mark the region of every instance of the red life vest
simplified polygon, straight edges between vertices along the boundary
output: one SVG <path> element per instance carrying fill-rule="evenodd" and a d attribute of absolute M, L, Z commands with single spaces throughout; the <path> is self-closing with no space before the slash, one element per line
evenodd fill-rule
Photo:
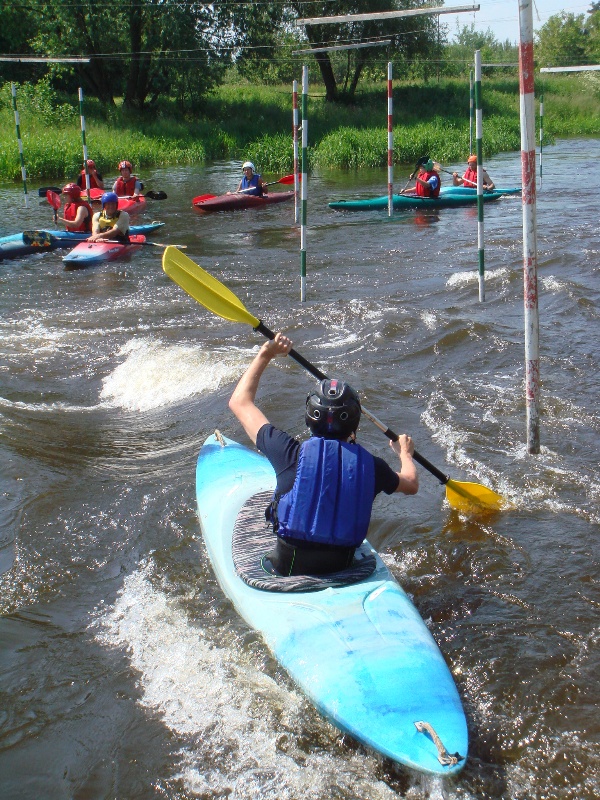
<path fill-rule="evenodd" d="M 78 210 L 80 206 L 86 207 L 88 211 L 88 215 L 83 224 L 76 228 L 69 228 L 74 232 L 84 232 L 91 233 L 92 229 L 92 219 L 93 211 L 90 205 L 86 202 L 82 201 L 72 202 L 66 204 L 64 210 L 64 219 L 70 221 L 74 221 L 77 215 Z"/>
<path fill-rule="evenodd" d="M 441 185 L 438 173 L 432 170 L 432 171 L 421 174 L 418 176 L 422 181 L 426 181 L 435 176 L 437 179 L 437 188 L 432 190 L 430 186 L 424 188 L 417 180 L 416 187 L 416 192 L 417 196 L 435 198 L 439 196 Z"/>
<path fill-rule="evenodd" d="M 466 171 L 463 176 L 463 181 L 466 186 L 472 188 L 476 188 L 477 184 L 477 172 L 468 167 Z"/>
<path fill-rule="evenodd" d="M 88 173 L 90 182 L 90 189 L 97 188 L 101 188 L 97 182 L 95 177 L 92 173 Z M 83 190 L 86 191 L 86 175 L 85 170 L 81 170 L 81 185 Z"/>
<path fill-rule="evenodd" d="M 114 190 L 119 197 L 130 196 L 134 195 L 137 178 L 133 175 L 126 181 L 124 181 L 122 175 L 117 179 L 114 186 Z"/>

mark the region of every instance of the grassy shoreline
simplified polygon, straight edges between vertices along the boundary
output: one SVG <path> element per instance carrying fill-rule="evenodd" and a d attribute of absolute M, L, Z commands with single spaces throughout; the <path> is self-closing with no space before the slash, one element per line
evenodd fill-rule
<path fill-rule="evenodd" d="M 249 84 L 225 84 L 204 101 L 200 113 L 186 119 L 168 102 L 146 114 L 131 115 L 118 107 L 106 109 L 93 99 L 86 101 L 86 138 L 89 155 L 95 160 L 101 173 L 112 175 L 119 160 L 129 158 L 140 172 L 149 167 L 188 164 L 228 158 L 252 158 L 263 173 L 290 173 L 293 163 L 291 132 L 291 92 L 289 87 L 268 87 Z M 462 160 L 469 146 L 468 84 L 458 79 L 423 85 L 396 82 L 394 89 L 394 156 L 396 164 L 413 164 L 424 152 L 446 162 Z M 387 103 L 385 85 L 365 87 L 357 96 L 355 105 L 325 104 L 318 85 L 312 88 L 308 107 L 310 165 L 322 169 L 356 169 L 387 165 Z M 51 91 L 40 97 L 26 85 L 18 94 L 24 155 L 29 182 L 72 179 L 80 169 L 82 145 L 76 98 L 60 101 Z M 595 136 L 600 130 L 600 75 L 584 73 L 570 76 L 546 77 L 538 82 L 537 93 L 544 92 L 544 135 L 549 144 L 554 137 Z M 486 78 L 483 87 L 484 121 L 483 154 L 520 150 L 519 97 L 518 79 Z M 0 92 L 0 181 L 20 183 L 21 175 L 9 86 L 5 83 Z"/>

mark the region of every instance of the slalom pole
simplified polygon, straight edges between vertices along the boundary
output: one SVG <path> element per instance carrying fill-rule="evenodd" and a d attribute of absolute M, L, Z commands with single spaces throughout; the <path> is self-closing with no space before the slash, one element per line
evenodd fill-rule
<path fill-rule="evenodd" d="M 477 175 L 477 199 L 478 221 L 478 256 L 479 278 L 479 301 L 483 302 L 485 298 L 484 229 L 483 173 L 482 134 L 481 76 L 481 53 L 478 49 L 475 53 L 475 79 L 474 88 L 476 123 L 476 153 L 478 166 Z"/>
<path fill-rule="evenodd" d="M 543 164 L 543 128 L 544 106 L 543 94 L 541 94 L 540 99 L 540 125 L 539 140 L 540 144 L 539 157 L 539 183 L 540 189 L 542 186 Z"/>
<path fill-rule="evenodd" d="M 25 208 L 29 208 L 28 197 L 25 162 L 24 161 L 23 148 L 20 130 L 20 119 L 16 99 L 16 87 L 14 83 L 11 83 L 12 102 L 14 114 L 20 161 L 21 173 L 23 182 L 24 194 Z"/>
<path fill-rule="evenodd" d="M 470 70 L 470 87 L 469 122 L 469 153 L 473 153 L 473 131 L 474 109 L 474 75 L 473 70 Z"/>
<path fill-rule="evenodd" d="M 393 66 L 392 62 L 388 62 L 387 69 L 387 86 L 388 108 L 388 199 L 388 215 L 390 218 L 393 214 L 393 104 L 392 81 L 392 72 Z"/>
<path fill-rule="evenodd" d="M 306 236 L 307 214 L 307 175 L 308 161 L 307 152 L 308 130 L 307 111 L 308 89 L 308 66 L 303 66 L 302 71 L 302 126 L 301 130 L 302 144 L 302 164 L 301 197 L 301 303 L 306 301 Z"/>
<path fill-rule="evenodd" d="M 299 156 L 298 139 L 298 122 L 299 118 L 298 109 L 298 85 L 297 80 L 293 80 L 293 126 L 292 130 L 293 134 L 293 161 L 294 183 L 294 195 L 295 211 L 294 220 L 297 225 L 300 220 L 299 189 L 298 171 L 299 163 L 298 154 Z"/>
<path fill-rule="evenodd" d="M 524 289 L 525 353 L 525 372 L 527 447 L 529 454 L 540 454 L 539 422 L 539 387 L 540 383 L 539 344 L 539 319 L 537 273 L 536 183 L 535 170 L 535 108 L 532 0 L 519 0 L 519 28 L 520 32 L 519 55 L 520 111 L 523 221 L 523 267 Z"/>
<path fill-rule="evenodd" d="M 85 120 L 83 112 L 83 91 L 81 87 L 79 89 L 79 99 L 80 113 L 81 127 L 83 151 L 83 155 L 86 187 L 87 199 L 89 203 L 90 200 L 90 180 L 87 160 L 88 162 L 88 154 L 86 140 Z"/>

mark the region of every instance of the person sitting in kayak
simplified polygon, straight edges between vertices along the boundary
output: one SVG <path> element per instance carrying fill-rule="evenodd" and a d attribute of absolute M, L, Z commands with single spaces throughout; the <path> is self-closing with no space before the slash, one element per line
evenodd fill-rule
<path fill-rule="evenodd" d="M 255 173 L 255 168 L 253 162 L 247 161 L 242 164 L 243 176 L 235 193 L 244 191 L 243 192 L 248 195 L 261 196 L 269 192 L 260 175 Z"/>
<path fill-rule="evenodd" d="M 415 186 L 404 189 L 399 193 L 404 194 L 412 194 L 420 197 L 431 198 L 438 198 L 441 186 L 441 181 L 439 173 L 434 168 L 433 162 L 430 158 L 427 162 L 419 165 L 419 173 L 416 177 L 416 181 Z"/>
<path fill-rule="evenodd" d="M 477 174 L 478 170 L 477 161 L 477 156 L 472 154 L 468 157 L 467 169 L 461 178 L 456 171 L 453 174 L 453 185 L 456 186 L 464 185 L 468 188 L 477 188 Z M 495 189 L 495 184 L 482 166 L 481 170 L 483 185 L 483 189 L 489 191 Z"/>
<path fill-rule="evenodd" d="M 124 160 L 119 163 L 118 168 L 120 172 L 120 176 L 115 182 L 113 186 L 113 191 L 120 197 L 136 197 L 140 195 L 143 189 L 143 186 L 139 179 L 131 173 L 133 168 L 131 162 Z"/>
<path fill-rule="evenodd" d="M 102 175 L 98 172 L 94 161 L 88 158 L 87 163 L 90 185 L 90 189 L 104 189 L 104 185 Z M 80 173 L 76 182 L 79 187 L 86 190 L 86 175 L 85 164 L 84 167 Z"/>
<path fill-rule="evenodd" d="M 374 499 L 379 492 L 413 494 L 418 491 L 418 477 L 412 457 L 414 446 L 410 436 L 404 434 L 389 445 L 400 458 L 401 469 L 397 473 L 383 459 L 374 456 L 356 442 L 356 432 L 361 414 L 360 400 L 354 389 L 342 381 L 325 379 L 307 396 L 305 418 L 312 437 L 302 444 L 284 432 L 274 427 L 255 403 L 260 378 L 271 360 L 277 356 L 287 356 L 293 345 L 289 338 L 278 332 L 273 340 L 265 343 L 238 383 L 229 401 L 229 407 L 241 423 L 249 437 L 272 464 L 277 476 L 276 491 L 266 514 L 276 533 L 276 547 L 263 560 L 263 566 L 272 566 L 280 575 L 323 574 L 340 571 L 351 565 L 355 550 L 366 537 Z"/>
<path fill-rule="evenodd" d="M 91 233 L 92 229 L 92 221 L 93 211 L 91 205 L 85 201 L 81 199 L 81 189 L 75 183 L 69 183 L 63 187 L 62 193 L 66 195 L 68 199 L 64 209 L 64 215 L 62 219 L 65 225 L 67 231 L 78 232 L 86 232 Z"/>
<path fill-rule="evenodd" d="M 116 193 L 112 192 L 105 192 L 101 197 L 102 210 L 94 214 L 92 222 L 92 236 L 87 240 L 92 242 L 107 240 L 113 241 L 117 240 L 125 243 L 129 243 L 129 234 L 130 218 L 127 212 L 118 210 L 118 197 Z"/>

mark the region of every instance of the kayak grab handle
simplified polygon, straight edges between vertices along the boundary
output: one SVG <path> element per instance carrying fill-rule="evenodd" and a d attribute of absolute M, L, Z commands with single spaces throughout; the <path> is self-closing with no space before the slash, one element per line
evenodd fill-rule
<path fill-rule="evenodd" d="M 464 760 L 464 757 L 459 754 L 458 752 L 453 755 L 447 751 L 440 738 L 429 722 L 419 721 L 414 723 L 418 731 L 429 734 L 438 751 L 438 759 L 443 766 L 453 766 Z"/>

